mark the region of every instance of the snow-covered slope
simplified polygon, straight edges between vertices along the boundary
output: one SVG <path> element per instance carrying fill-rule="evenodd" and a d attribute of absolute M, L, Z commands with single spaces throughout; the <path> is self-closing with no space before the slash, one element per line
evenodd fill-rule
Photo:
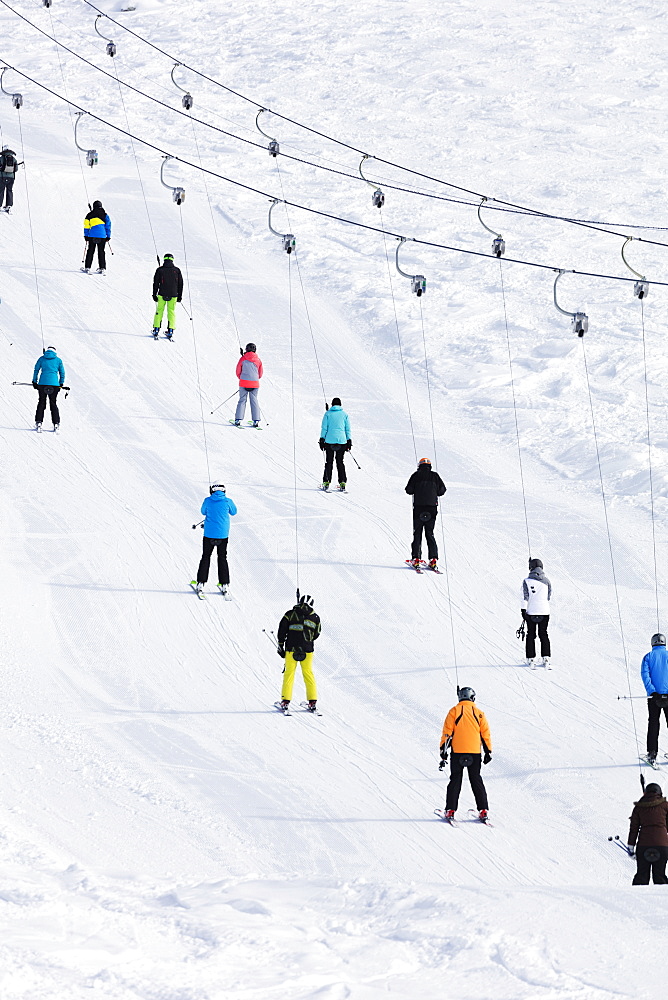
<path fill-rule="evenodd" d="M 631 866 L 606 836 L 621 833 L 638 786 L 632 704 L 642 742 L 645 705 L 616 699 L 629 691 L 583 365 L 583 347 L 551 304 L 551 274 L 503 263 L 532 552 L 542 557 L 554 587 L 554 671 L 527 673 L 515 635 L 527 550 L 498 262 L 404 248 L 404 267 L 427 274 L 429 291 L 420 303 L 386 260 L 383 238 L 294 211 L 276 222 L 298 236 L 300 274 L 266 227 L 267 200 L 171 165 L 167 175 L 188 190 L 180 210 L 159 182 L 160 155 L 142 149 L 84 118 L 80 132 L 101 155 L 94 171 L 79 168 L 67 108 L 8 70 L 4 85 L 25 94 L 20 120 L 28 172 L 17 181 L 15 212 L 0 218 L 2 530 L 0 739 L 2 743 L 2 996 L 85 997 L 93 985 L 112 998 L 429 997 L 447 980 L 462 998 L 660 996 L 639 949 L 665 917 L 657 901 L 627 887 Z M 232 86 L 364 148 L 503 197 L 559 213 L 661 225 L 663 171 L 659 135 L 666 14 L 641 3 L 631 16 L 598 3 L 330 3 L 178 4 L 140 1 L 126 23 Z M 640 306 L 627 285 L 564 278 L 562 295 L 591 314 L 587 350 L 632 693 L 642 694 L 636 668 L 656 627 Z M 269 157 L 155 108 L 65 55 L 4 9 L 0 56 L 110 121 L 169 150 L 279 196 L 378 226 L 368 187 Z M 431 814 L 444 796 L 437 751 L 443 717 L 460 682 L 473 685 L 491 723 L 496 753 L 485 773 L 496 827 L 444 828 Z M 21 12 L 109 71 L 179 107 L 167 60 L 115 28 L 118 55 L 111 66 L 84 3 L 16 4 Z M 277 715 L 281 664 L 266 636 L 292 602 L 296 585 L 313 594 L 324 626 L 315 657 L 323 717 Z M 449 486 L 441 514 L 449 575 L 417 577 L 404 568 L 410 537 L 410 503 L 402 490 L 418 455 L 434 453 L 424 359 L 427 348 L 438 468 Z M 563 225 L 501 216 L 512 257 L 622 275 L 618 239 Z M 191 530 L 210 482 L 221 477 L 238 506 L 230 541 L 233 602 L 198 602 L 188 586 L 199 560 L 200 532 Z M 382 220 L 390 230 L 486 252 L 490 241 L 471 209 L 389 192 Z M 659 566 L 665 551 L 665 450 L 660 339 L 664 292 L 653 287 L 645 309 Z M 349 462 L 350 495 L 322 495 L 317 441 L 323 406 L 324 395 L 344 398 L 361 471 Z M 33 434 L 34 391 L 8 383 L 29 380 L 42 346 L 42 335 L 63 356 L 72 393 L 62 404 L 62 436 Z M 155 249 L 187 264 L 187 290 L 174 344 L 149 339 Z M 262 433 L 231 428 L 232 402 L 211 413 L 234 389 L 238 344 L 254 340 L 265 365 Z M 113 217 L 113 254 L 106 279 L 79 273 L 82 216 L 97 196 Z M 253 109 L 181 71 L 202 117 L 251 137 Z M 281 144 L 356 172 L 358 157 L 271 119 Z M 637 267 L 661 281 L 664 250 L 631 245 Z M 20 150 L 19 117 L 3 97 L 2 140 Z M 405 181 L 407 176 L 366 166 L 368 176 Z M 399 362 L 395 302 L 408 381 Z"/>

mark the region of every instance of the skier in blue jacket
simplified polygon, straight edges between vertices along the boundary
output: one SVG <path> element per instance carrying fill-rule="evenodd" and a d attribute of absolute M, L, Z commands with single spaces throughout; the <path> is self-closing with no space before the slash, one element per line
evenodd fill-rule
<path fill-rule="evenodd" d="M 647 763 L 654 764 L 657 755 L 661 712 L 662 708 L 668 725 L 668 652 L 666 648 L 666 637 L 662 634 L 658 633 L 652 636 L 651 643 L 652 649 L 643 658 L 641 669 L 641 675 L 648 697 Z"/>
<path fill-rule="evenodd" d="M 98 255 L 98 268 L 97 273 L 102 275 L 106 274 L 106 264 L 105 245 L 111 238 L 111 220 L 102 205 L 101 201 L 97 200 L 93 202 L 93 209 L 85 216 L 83 233 L 86 244 L 86 251 L 84 265 L 80 270 L 88 274 L 91 268 L 96 248 Z"/>
<path fill-rule="evenodd" d="M 57 356 L 55 347 L 49 346 L 44 351 L 42 356 L 38 358 L 34 368 L 32 383 L 39 395 L 35 416 L 35 430 L 41 432 L 47 399 L 49 403 L 54 432 L 59 431 L 60 417 L 57 402 L 57 395 L 64 383 L 65 371 L 62 360 Z"/>
<path fill-rule="evenodd" d="M 346 490 L 346 472 L 344 462 L 344 453 L 352 448 L 352 443 L 348 414 L 342 409 L 341 398 L 334 397 L 331 406 L 323 416 L 319 446 L 326 455 L 322 489 L 327 490 L 330 486 L 334 461 L 336 457 L 337 472 L 340 490 Z"/>
<path fill-rule="evenodd" d="M 202 593 L 205 584 L 208 580 L 210 561 L 214 548 L 217 548 L 218 558 L 218 587 L 223 595 L 227 594 L 230 582 L 227 555 L 227 548 L 231 516 L 237 515 L 237 508 L 231 498 L 227 497 L 224 485 L 217 483 L 210 486 L 210 496 L 205 498 L 201 507 L 201 513 L 205 516 L 204 525 L 203 552 L 197 574 L 196 589 L 198 593 Z"/>

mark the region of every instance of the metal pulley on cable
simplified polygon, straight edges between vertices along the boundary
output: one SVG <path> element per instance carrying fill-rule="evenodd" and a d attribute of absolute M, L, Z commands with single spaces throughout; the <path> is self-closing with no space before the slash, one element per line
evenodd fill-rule
<path fill-rule="evenodd" d="M 178 206 L 182 205 L 186 197 L 186 193 L 184 187 L 170 185 L 164 181 L 164 167 L 169 160 L 176 158 L 170 154 L 165 154 L 161 165 L 160 174 L 160 178 L 162 185 L 171 190 L 173 200 Z"/>
<path fill-rule="evenodd" d="M 277 199 L 273 199 L 270 204 L 268 218 L 268 225 L 271 232 L 281 238 L 282 242 L 282 248 L 290 255 L 296 247 L 296 240 L 293 234 L 283 234 L 272 226 L 272 212 L 275 206 L 281 202 Z"/>
<path fill-rule="evenodd" d="M 572 326 L 574 331 L 579 337 L 583 337 L 588 330 L 588 316 L 582 311 L 572 312 L 562 309 L 557 300 L 557 284 L 563 274 L 568 272 L 564 270 L 559 270 L 555 279 L 553 291 L 554 304 L 558 311 L 563 314 L 571 317 Z"/>
<path fill-rule="evenodd" d="M 5 66 L 0 72 L 0 91 L 11 98 L 13 107 L 18 111 L 23 105 L 23 98 L 22 94 L 9 92 L 4 87 L 3 80 L 4 74 L 9 67 Z"/>
<path fill-rule="evenodd" d="M 194 102 L 192 95 L 178 84 L 174 77 L 174 71 L 182 64 L 178 63 L 175 63 L 171 72 L 171 79 L 174 84 L 184 95 L 182 98 L 182 106 L 187 110 L 191 110 L 193 106 Z"/>
<path fill-rule="evenodd" d="M 367 159 L 372 158 L 369 154 L 364 154 L 358 168 L 361 177 L 367 184 L 375 189 L 372 195 L 372 206 L 380 209 L 384 206 L 385 198 L 383 191 L 373 182 L 364 176 L 362 169 L 363 164 Z"/>
<path fill-rule="evenodd" d="M 275 158 L 280 154 L 280 147 L 278 141 L 263 131 L 259 124 L 259 119 L 261 114 L 265 113 L 266 109 L 260 108 L 257 114 L 255 123 L 258 130 L 264 137 L 270 140 L 267 148 L 268 148 L 269 155 Z"/>
<path fill-rule="evenodd" d="M 411 282 L 411 291 L 419 297 L 426 293 L 426 278 L 422 275 L 412 275 L 403 271 L 399 265 L 399 251 L 403 243 L 407 242 L 407 238 L 401 237 L 396 249 L 395 262 L 398 273 L 404 277 L 409 278 Z"/>
<path fill-rule="evenodd" d="M 96 33 L 107 42 L 106 49 L 106 54 L 113 58 L 116 54 L 117 50 L 115 43 L 110 39 L 103 35 L 98 28 L 97 23 L 102 17 L 107 17 L 103 14 L 99 14 L 95 19 L 94 26 Z"/>
<path fill-rule="evenodd" d="M 492 250 L 495 256 L 499 258 L 505 254 L 506 246 L 503 237 L 494 230 L 487 226 L 483 220 L 481 214 L 481 209 L 488 199 L 483 196 L 477 210 L 479 220 L 484 229 L 491 233 L 495 238 L 492 243 Z"/>
<path fill-rule="evenodd" d="M 634 296 L 641 300 L 647 297 L 649 290 L 649 284 L 646 280 L 645 276 L 641 274 L 631 267 L 626 258 L 624 251 L 627 244 L 633 240 L 633 237 L 627 237 L 621 249 L 621 256 L 626 266 L 634 275 L 641 280 L 634 282 Z"/>
<path fill-rule="evenodd" d="M 82 117 L 88 113 L 86 112 L 75 112 L 75 119 L 74 132 L 75 146 L 86 154 L 86 163 L 91 168 L 98 164 L 98 155 L 96 149 L 88 149 L 80 144 L 78 141 L 78 128 Z"/>
<path fill-rule="evenodd" d="M 47 8 L 50 8 L 52 5 L 52 0 L 42 0 L 42 5 Z"/>

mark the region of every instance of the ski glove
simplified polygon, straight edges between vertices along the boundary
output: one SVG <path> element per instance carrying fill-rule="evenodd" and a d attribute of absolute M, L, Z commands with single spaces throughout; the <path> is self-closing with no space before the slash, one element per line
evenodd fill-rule
<path fill-rule="evenodd" d="M 353 445 L 352 439 L 348 439 L 346 443 L 345 450 L 349 452 L 352 448 L 352 443 Z"/>
<path fill-rule="evenodd" d="M 277 651 L 278 655 L 282 658 L 285 658 L 285 650 L 282 644 L 277 645 Z"/>
<path fill-rule="evenodd" d="M 446 749 L 445 744 L 441 747 L 441 758 L 439 766 L 439 770 L 443 770 L 448 759 L 448 754 Z"/>
<path fill-rule="evenodd" d="M 627 845 L 627 850 L 630 858 L 634 858 L 635 856 L 635 850 L 634 846 L 630 845 Z"/>
<path fill-rule="evenodd" d="M 483 758 L 483 764 L 487 764 L 491 762 L 492 758 L 492 756 L 490 752 L 489 751 L 485 751 Z"/>
<path fill-rule="evenodd" d="M 157 304 L 158 298 L 157 293 L 152 296 L 154 302 L 156 302 Z"/>
<path fill-rule="evenodd" d="M 32 383 L 33 388 L 38 389 L 38 383 L 34 381 Z"/>
<path fill-rule="evenodd" d="M 319 440 L 319 446 L 322 451 L 326 450 L 325 449 L 325 439 L 321 437 Z"/>

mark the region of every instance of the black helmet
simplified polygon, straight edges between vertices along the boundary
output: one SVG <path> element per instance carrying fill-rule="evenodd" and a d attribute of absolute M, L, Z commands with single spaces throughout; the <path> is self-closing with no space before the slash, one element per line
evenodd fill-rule
<path fill-rule="evenodd" d="M 470 687 L 466 686 L 464 687 L 458 688 L 458 697 L 459 701 L 470 701 L 474 702 L 476 696 L 475 691 Z"/>
<path fill-rule="evenodd" d="M 341 400 L 339 397 L 334 397 L 332 400 L 331 405 L 334 406 L 340 406 L 342 405 Z"/>
<path fill-rule="evenodd" d="M 657 783 L 653 782 L 648 784 L 645 788 L 645 795 L 652 797 L 657 797 L 662 795 L 662 789 Z"/>
<path fill-rule="evenodd" d="M 666 646 L 666 639 L 664 635 L 660 633 L 657 633 L 652 636 L 651 641 L 651 647 L 660 646 Z"/>
<path fill-rule="evenodd" d="M 99 200 L 95 200 L 93 203 L 93 209 L 100 209 L 100 211 L 103 207 L 102 202 Z"/>
<path fill-rule="evenodd" d="M 171 253 L 167 253 L 165 254 L 164 255 L 163 260 L 166 261 L 168 260 L 173 261 L 174 259 L 173 255 Z"/>
<path fill-rule="evenodd" d="M 245 352 L 255 352 L 256 350 L 256 345 L 252 342 L 247 344 L 245 348 Z"/>
<path fill-rule="evenodd" d="M 225 485 L 218 483 L 210 485 L 210 495 L 216 492 L 221 492 L 225 493 Z"/>
<path fill-rule="evenodd" d="M 529 571 L 532 571 L 538 568 L 543 569 L 543 564 L 541 559 L 535 558 L 529 558 Z"/>

